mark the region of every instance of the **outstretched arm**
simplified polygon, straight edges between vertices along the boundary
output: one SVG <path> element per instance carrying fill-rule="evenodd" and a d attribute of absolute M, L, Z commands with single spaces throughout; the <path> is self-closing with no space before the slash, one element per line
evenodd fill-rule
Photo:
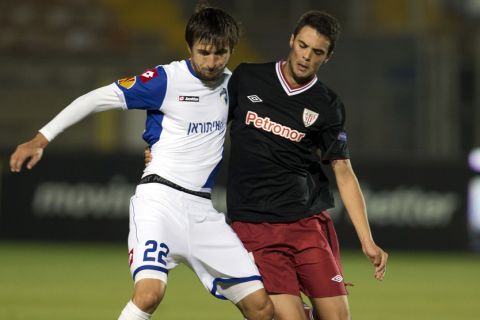
<path fill-rule="evenodd" d="M 78 122 L 91 113 L 120 108 L 125 108 L 125 103 L 121 92 L 113 84 L 92 91 L 78 98 L 65 108 L 58 115 L 39 131 L 35 137 L 29 141 L 19 145 L 10 157 L 10 168 L 12 172 L 20 172 L 25 161 L 29 159 L 26 167 L 31 170 L 41 159 L 44 149 L 48 144 L 52 140 L 65 129 Z"/>
<path fill-rule="evenodd" d="M 388 254 L 378 246 L 374 242 L 369 225 L 365 203 L 361 189 L 350 162 L 347 158 L 343 160 L 333 160 L 332 165 L 340 195 L 354 226 L 362 247 L 364 254 L 368 257 L 375 268 L 375 278 L 378 280 L 383 280 L 385 273 Z"/>

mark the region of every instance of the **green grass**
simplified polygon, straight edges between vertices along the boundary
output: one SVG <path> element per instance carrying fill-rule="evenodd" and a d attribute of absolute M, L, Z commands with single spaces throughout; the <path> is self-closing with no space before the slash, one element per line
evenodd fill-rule
<path fill-rule="evenodd" d="M 132 285 L 127 264 L 126 248 L 121 245 L 91 244 L 61 244 L 0 242 L 0 319 L 16 320 L 25 319 L 45 320 L 68 319 L 115 319 L 131 295 Z M 478 319 L 480 314 L 480 256 L 465 254 L 418 253 L 410 254 L 399 252 L 391 252 L 386 281 L 378 282 L 373 279 L 373 271 L 366 259 L 361 254 L 347 251 L 342 255 L 346 280 L 353 282 L 355 286 L 350 288 L 350 305 L 354 320 L 364 320 L 387 319 L 391 320 L 418 319 L 427 320 Z M 152 319 L 173 320 L 187 319 L 224 320 L 241 320 L 242 316 L 231 303 L 213 298 L 204 288 L 188 268 L 182 266 L 171 272 L 166 297 Z"/>

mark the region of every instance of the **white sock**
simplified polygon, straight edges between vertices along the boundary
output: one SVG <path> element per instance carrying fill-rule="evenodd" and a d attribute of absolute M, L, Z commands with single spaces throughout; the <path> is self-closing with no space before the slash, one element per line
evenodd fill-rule
<path fill-rule="evenodd" d="M 151 314 L 150 314 L 144 312 L 140 309 L 131 301 L 130 300 L 122 311 L 118 319 L 119 320 L 148 320 L 151 318 Z"/>

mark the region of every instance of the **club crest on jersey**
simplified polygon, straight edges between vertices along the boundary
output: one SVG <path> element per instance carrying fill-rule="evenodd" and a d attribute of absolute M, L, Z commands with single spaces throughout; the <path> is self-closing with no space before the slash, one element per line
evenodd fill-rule
<path fill-rule="evenodd" d="M 149 81 L 159 75 L 156 69 L 150 69 L 141 74 L 140 78 L 143 84 Z"/>
<path fill-rule="evenodd" d="M 306 128 L 312 125 L 318 118 L 319 114 L 313 111 L 306 108 L 305 108 L 303 112 L 303 122 Z"/>
<path fill-rule="evenodd" d="M 226 103 L 224 104 L 228 104 L 228 101 L 227 92 L 226 88 L 222 88 L 222 91 L 220 93 L 220 98 Z"/>
<path fill-rule="evenodd" d="M 129 78 L 124 78 L 117 81 L 118 85 L 127 89 L 129 89 L 133 87 L 136 82 L 136 77 L 127 77 Z"/>
<path fill-rule="evenodd" d="M 179 100 L 177 101 L 182 102 L 199 102 L 200 100 L 199 96 L 179 96 Z"/>

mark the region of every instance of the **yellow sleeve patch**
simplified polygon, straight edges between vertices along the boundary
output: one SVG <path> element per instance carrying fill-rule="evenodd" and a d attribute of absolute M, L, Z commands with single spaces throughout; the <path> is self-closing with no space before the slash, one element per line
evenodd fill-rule
<path fill-rule="evenodd" d="M 136 82 L 136 77 L 126 77 L 128 78 L 124 78 L 117 81 L 118 85 L 123 87 L 127 89 L 129 89 L 133 87 Z"/>

